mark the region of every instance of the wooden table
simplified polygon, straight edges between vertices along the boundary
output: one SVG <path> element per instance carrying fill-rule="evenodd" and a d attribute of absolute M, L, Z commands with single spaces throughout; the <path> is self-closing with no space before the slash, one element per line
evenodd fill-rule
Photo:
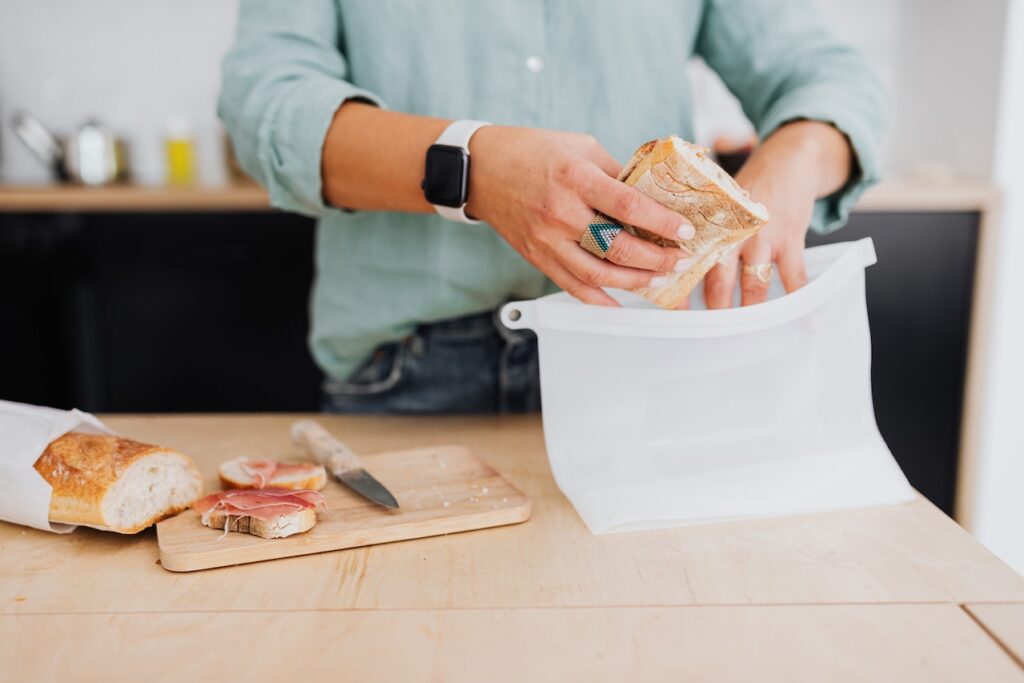
<path fill-rule="evenodd" d="M 450 442 L 464 444 L 486 459 L 534 499 L 534 518 L 523 525 L 186 574 L 171 573 L 159 568 L 153 531 L 127 538 L 86 529 L 64 536 L 0 524 L 0 680 L 104 679 L 201 680 L 240 675 L 261 679 L 307 671 L 338 679 L 481 680 L 1024 680 L 1020 659 L 1024 604 L 1024 581 L 924 499 L 903 506 L 595 537 L 590 535 L 553 482 L 546 462 L 539 420 L 534 417 L 470 418 L 319 418 L 363 453 Z M 108 417 L 108 424 L 126 435 L 179 448 L 196 459 L 212 487 L 217 462 L 232 455 L 291 455 L 286 428 L 296 416 Z"/>

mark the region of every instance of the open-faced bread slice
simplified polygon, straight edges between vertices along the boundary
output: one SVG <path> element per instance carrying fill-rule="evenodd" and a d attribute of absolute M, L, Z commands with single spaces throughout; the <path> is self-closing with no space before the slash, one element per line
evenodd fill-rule
<path fill-rule="evenodd" d="M 35 463 L 34 468 L 52 487 L 48 519 L 54 522 L 82 525 L 125 534 L 135 533 L 192 505 L 201 494 L 201 477 L 193 462 L 186 456 L 174 450 L 119 437 L 70 432 L 53 441 Z"/>
<path fill-rule="evenodd" d="M 193 507 L 200 515 L 200 520 L 204 525 L 227 532 L 232 531 L 246 533 L 264 538 L 282 538 L 307 531 L 315 525 L 317 520 L 316 508 L 325 506 L 324 499 L 319 492 L 311 490 L 293 490 L 278 488 L 261 489 L 235 489 L 214 493 L 196 502 Z"/>
<path fill-rule="evenodd" d="M 708 150 L 674 136 L 646 143 L 639 148 L 620 174 L 619 179 L 681 214 L 693 224 L 696 235 L 687 241 L 672 242 L 634 226 L 624 226 L 638 236 L 665 246 L 678 246 L 688 251 L 695 260 L 694 266 L 682 273 L 667 273 L 668 283 L 660 287 L 638 289 L 634 292 L 663 308 L 678 308 L 710 269 L 732 248 L 758 231 L 770 219 L 766 207 L 752 200 L 738 184 L 708 156 Z"/>
<path fill-rule="evenodd" d="M 295 510 L 293 513 L 279 515 L 271 519 L 263 519 L 247 515 L 230 515 L 224 512 L 213 512 L 202 518 L 204 524 L 212 528 L 226 531 L 246 533 L 267 539 L 282 538 L 307 531 L 314 527 L 317 521 L 317 513 L 314 509 Z"/>
<path fill-rule="evenodd" d="M 219 468 L 219 477 L 224 487 L 230 489 L 266 488 L 271 487 L 276 488 L 320 490 L 326 485 L 327 477 L 324 467 L 313 463 L 302 463 L 282 462 L 269 459 L 252 459 L 241 456 L 222 463 Z"/>

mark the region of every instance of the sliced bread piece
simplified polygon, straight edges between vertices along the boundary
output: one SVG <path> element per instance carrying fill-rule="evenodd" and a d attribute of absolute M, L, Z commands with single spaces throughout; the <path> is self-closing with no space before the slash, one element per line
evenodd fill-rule
<path fill-rule="evenodd" d="M 202 517 L 203 524 L 212 528 L 227 531 L 246 533 L 267 539 L 281 538 L 308 531 L 316 525 L 318 515 L 314 509 L 300 509 L 287 514 L 282 514 L 269 519 L 264 519 L 248 515 L 236 515 L 221 511 L 215 511 Z"/>
<path fill-rule="evenodd" d="M 324 498 L 319 492 L 311 490 L 293 490 L 278 488 L 262 489 L 235 489 L 213 493 L 198 501 L 193 507 L 200 515 L 201 523 L 212 528 L 222 530 L 226 534 L 231 531 L 246 533 L 268 539 L 281 538 L 308 531 L 317 523 L 317 507 L 325 507 Z"/>
<path fill-rule="evenodd" d="M 190 458 L 174 450 L 119 437 L 70 432 L 51 443 L 35 463 L 34 468 L 52 487 L 49 514 L 50 521 L 88 526 L 103 530 L 127 534 L 135 533 L 191 506 L 201 496 L 201 476 Z"/>
<path fill-rule="evenodd" d="M 223 462 L 219 468 L 219 478 L 224 488 L 233 489 L 266 488 L 271 487 L 298 490 L 320 490 L 326 485 L 327 479 L 325 468 L 321 465 L 310 463 L 281 462 L 269 459 L 251 459 L 243 456 Z"/>
<path fill-rule="evenodd" d="M 711 268 L 732 248 L 758 231 L 770 219 L 766 207 L 750 198 L 738 184 L 708 156 L 708 150 L 674 136 L 652 141 L 641 146 L 620 173 L 619 179 L 681 214 L 694 225 L 695 237 L 674 243 L 635 226 L 624 226 L 635 235 L 664 246 L 678 246 L 688 251 L 696 261 L 685 273 L 667 273 L 668 283 L 660 287 L 638 289 L 633 291 L 664 309 L 678 308 Z"/>

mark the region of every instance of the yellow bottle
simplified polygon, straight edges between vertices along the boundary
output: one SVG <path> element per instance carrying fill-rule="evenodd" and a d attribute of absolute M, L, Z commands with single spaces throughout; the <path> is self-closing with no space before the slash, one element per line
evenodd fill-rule
<path fill-rule="evenodd" d="M 193 185 L 196 179 L 195 142 L 186 123 L 181 121 L 170 121 L 164 140 L 166 163 L 166 177 L 168 185 Z"/>

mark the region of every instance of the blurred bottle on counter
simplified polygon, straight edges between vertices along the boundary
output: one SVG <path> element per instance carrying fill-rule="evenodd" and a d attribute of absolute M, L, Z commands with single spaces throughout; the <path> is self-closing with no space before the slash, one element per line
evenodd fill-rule
<path fill-rule="evenodd" d="M 170 119 L 167 124 L 164 139 L 164 145 L 166 160 L 166 179 L 168 184 L 178 186 L 195 184 L 197 179 L 196 158 L 196 140 L 188 121 L 184 119 Z"/>

